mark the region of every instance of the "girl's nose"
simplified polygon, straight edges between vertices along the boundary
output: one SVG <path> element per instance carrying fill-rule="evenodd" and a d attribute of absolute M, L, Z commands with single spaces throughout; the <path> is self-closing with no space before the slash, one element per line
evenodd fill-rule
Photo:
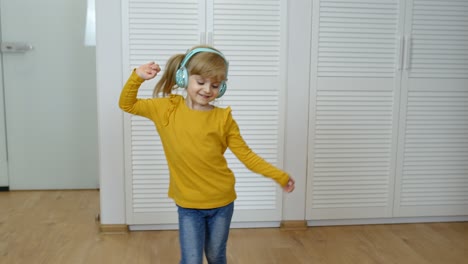
<path fill-rule="evenodd" d="M 209 83 L 205 83 L 203 86 L 203 91 L 207 93 L 210 92 L 210 84 Z"/>

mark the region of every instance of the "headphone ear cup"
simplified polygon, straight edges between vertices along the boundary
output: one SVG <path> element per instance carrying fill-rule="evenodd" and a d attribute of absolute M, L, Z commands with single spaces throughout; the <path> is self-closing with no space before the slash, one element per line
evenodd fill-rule
<path fill-rule="evenodd" d="M 177 70 L 175 78 L 175 81 L 178 87 L 182 88 L 186 88 L 188 84 L 188 73 L 185 67 L 182 67 Z"/>
<path fill-rule="evenodd" d="M 219 90 L 219 94 L 218 92 L 217 98 L 219 98 L 223 96 L 226 91 L 227 87 L 227 85 L 225 81 L 223 81 L 220 85 Z"/>

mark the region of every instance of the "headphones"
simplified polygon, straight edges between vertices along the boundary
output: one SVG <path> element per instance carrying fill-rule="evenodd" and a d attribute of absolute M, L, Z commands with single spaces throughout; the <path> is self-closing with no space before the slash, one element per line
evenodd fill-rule
<path fill-rule="evenodd" d="M 187 70 L 185 66 L 191 57 L 196 54 L 202 52 L 206 52 L 218 54 L 220 56 L 224 59 L 226 66 L 226 77 L 227 79 L 228 72 L 228 68 L 229 64 L 228 62 L 222 53 L 216 50 L 209 48 L 195 48 L 187 53 L 181 63 L 179 68 L 176 73 L 175 77 L 175 81 L 178 87 L 183 88 L 187 88 L 189 75 Z M 217 98 L 220 98 L 225 92 L 227 88 L 227 85 L 225 81 L 220 82 L 219 91 Z"/>

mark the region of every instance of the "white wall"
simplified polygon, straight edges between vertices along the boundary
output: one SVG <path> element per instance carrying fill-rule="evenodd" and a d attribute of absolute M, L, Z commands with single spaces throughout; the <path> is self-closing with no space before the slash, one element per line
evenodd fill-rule
<path fill-rule="evenodd" d="M 286 118 L 284 167 L 292 176 L 296 181 L 296 190 L 291 194 L 285 195 L 283 201 L 283 220 L 305 220 L 306 196 L 307 156 L 308 118 L 310 62 L 311 24 L 312 10 L 312 1 L 306 0 L 295 0 L 293 1 L 288 1 L 288 52 L 287 97 Z"/>
<path fill-rule="evenodd" d="M 101 223 L 106 224 L 125 224 L 124 164 L 123 141 L 123 115 L 121 111 L 118 107 L 118 101 L 122 84 L 122 67 L 121 10 L 120 1 L 110 0 L 100 0 L 96 2 L 96 56 L 98 112 L 99 160 L 100 169 Z"/>
<path fill-rule="evenodd" d="M 118 106 L 118 100 L 124 79 L 129 76 L 122 76 L 121 2 L 113 0 L 100 0 L 96 2 L 97 36 L 97 47 L 96 51 L 97 65 L 98 108 L 100 164 L 101 208 L 101 224 L 125 224 L 124 162 L 123 115 Z M 307 156 L 308 100 L 310 65 L 309 66 L 310 55 L 311 1 L 303 0 L 289 1 L 288 8 L 289 18 L 288 59 L 287 104 L 286 115 L 284 168 L 296 179 L 296 191 L 291 194 L 285 195 L 283 206 L 283 220 L 305 220 L 305 203 Z"/>

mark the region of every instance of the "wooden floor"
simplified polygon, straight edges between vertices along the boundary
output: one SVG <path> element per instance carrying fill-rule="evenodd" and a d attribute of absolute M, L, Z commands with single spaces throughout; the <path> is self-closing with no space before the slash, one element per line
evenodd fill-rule
<path fill-rule="evenodd" d="M 0 192 L 0 263 L 5 264 L 46 264 L 108 264 L 130 263 L 135 264 L 178 263 L 179 255 L 177 231 L 147 231 L 116 235 L 104 235 L 99 233 L 95 217 L 99 211 L 99 191 L 21 191 L 21 192 Z M 258 229 L 232 229 L 228 245 L 228 264 L 294 264 L 301 263 L 344 264 L 388 263 L 397 264 L 413 264 L 426 263 L 449 264 L 468 264 L 468 222 L 462 223 L 445 223 L 322 227 L 312 227 L 305 231 L 283 231 L 276 228 Z"/>

